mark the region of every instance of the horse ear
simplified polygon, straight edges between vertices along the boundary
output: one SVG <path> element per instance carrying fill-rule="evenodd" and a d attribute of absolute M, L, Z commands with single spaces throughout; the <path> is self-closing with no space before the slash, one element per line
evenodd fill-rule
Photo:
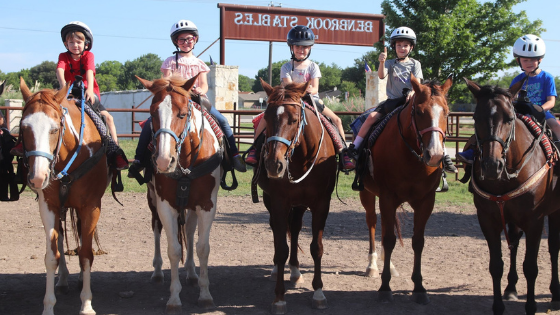
<path fill-rule="evenodd" d="M 453 83 L 453 74 L 450 74 L 444 83 L 442 87 L 442 89 L 445 95 L 447 95 L 448 90 L 450 89 Z"/>
<path fill-rule="evenodd" d="M 27 86 L 23 78 L 21 76 L 20 79 L 20 90 L 22 94 L 24 101 L 26 101 L 30 98 L 32 94 L 28 87 Z"/>
<path fill-rule="evenodd" d="M 1 85 L 0 83 L 0 94 L 1 96 L 4 90 L 5 82 L 5 81 L 4 82 L 3 81 Z"/>
<path fill-rule="evenodd" d="M 419 80 L 414 76 L 412 72 L 411 71 L 410 78 L 414 92 L 418 94 L 419 94 L 421 90 L 420 86 L 421 84 Z"/>
<path fill-rule="evenodd" d="M 525 82 L 527 80 L 523 79 L 516 83 L 514 85 L 509 88 L 509 93 L 510 91 L 511 95 L 515 97 L 515 95 L 517 95 L 519 91 Z"/>
<path fill-rule="evenodd" d="M 135 75 L 135 76 L 141 83 L 146 89 L 150 90 L 153 84 L 153 82 L 148 80 L 143 79 L 138 76 Z"/>
<path fill-rule="evenodd" d="M 68 90 L 70 86 L 71 82 L 67 81 L 66 85 L 58 91 L 56 95 L 55 94 L 55 99 L 57 102 L 57 104 L 61 104 L 68 94 Z"/>
<path fill-rule="evenodd" d="M 476 82 L 468 80 L 467 78 L 463 78 L 465 81 L 467 85 L 467 86 L 471 92 L 475 97 L 477 97 L 480 90 L 480 87 Z"/>
<path fill-rule="evenodd" d="M 273 90 L 272 86 L 271 86 L 267 83 L 261 78 L 259 78 L 262 86 L 264 90 L 267 94 L 267 95 L 271 96 L 269 95 L 271 94 Z"/>
<path fill-rule="evenodd" d="M 303 97 L 307 92 L 307 90 L 309 86 L 311 81 L 307 81 L 303 86 L 300 91 Z"/>
<path fill-rule="evenodd" d="M 200 71 L 199 73 L 191 78 L 185 82 L 182 87 L 187 91 L 191 91 L 191 90 L 195 83 L 197 79 L 200 74 Z"/>

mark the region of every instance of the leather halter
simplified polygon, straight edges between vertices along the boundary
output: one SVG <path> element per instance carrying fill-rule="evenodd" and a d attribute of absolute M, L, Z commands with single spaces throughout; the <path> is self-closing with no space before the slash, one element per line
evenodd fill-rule
<path fill-rule="evenodd" d="M 443 138 L 443 142 L 445 142 L 446 138 L 445 132 L 439 127 L 434 126 L 425 128 L 421 130 L 419 130 L 416 123 L 415 110 L 416 106 L 414 102 L 416 97 L 415 93 L 411 102 L 411 125 L 410 127 L 416 135 L 417 146 L 420 150 L 420 154 L 416 153 L 416 151 L 405 141 L 405 143 L 411 152 L 417 157 L 419 161 L 422 161 L 423 151 L 424 153 L 424 147 L 422 139 L 422 136 L 427 133 L 432 131 L 436 131 L 440 133 Z M 400 111 L 397 118 L 399 127 L 399 131 L 402 139 L 404 140 L 404 137 L 401 130 L 400 115 Z"/>

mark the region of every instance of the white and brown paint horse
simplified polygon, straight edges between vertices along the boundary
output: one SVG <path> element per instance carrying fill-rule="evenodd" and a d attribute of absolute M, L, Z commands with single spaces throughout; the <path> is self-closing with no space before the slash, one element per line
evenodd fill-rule
<path fill-rule="evenodd" d="M 210 250 L 209 237 L 211 226 L 215 216 L 218 190 L 222 170 L 220 166 L 221 154 L 220 144 L 206 119 L 190 100 L 190 91 L 197 77 L 187 81 L 178 78 L 162 79 L 151 81 L 138 78 L 143 85 L 154 94 L 150 110 L 155 151 L 152 157 L 153 165 L 155 170 L 154 175 L 148 185 L 148 202 L 153 215 L 152 224 L 155 241 L 155 251 L 153 263 L 155 269 L 152 279 L 161 281 L 164 277 L 161 270 L 162 262 L 159 244 L 162 225 L 167 237 L 171 272 L 171 295 L 167 303 L 166 313 L 180 313 L 182 304 L 179 295 L 181 288 L 178 270 L 179 261 L 182 260 L 182 243 L 186 244 L 187 258 L 185 265 L 188 283 L 198 282 L 200 289 L 198 303 L 199 307 L 210 308 L 214 306 L 213 299 L 209 291 L 208 266 L 208 258 Z M 196 249 L 200 263 L 200 277 L 196 274 L 193 256 L 193 237 L 198 224 L 199 236 Z M 185 192 L 182 200 L 177 197 Z"/>
<path fill-rule="evenodd" d="M 29 187 L 37 193 L 38 197 L 39 210 L 45 230 L 46 244 L 45 264 L 46 270 L 46 293 L 43 301 L 44 305 L 43 315 L 54 314 L 53 308 L 56 302 L 55 291 L 55 271 L 59 267 L 59 275 L 56 287 L 57 292 L 64 292 L 68 290 L 68 271 L 64 257 L 61 215 L 64 219 L 63 209 L 73 208 L 79 220 L 77 228 L 81 236 L 81 245 L 78 252 L 83 284 L 80 296 L 82 301 L 80 314 L 95 314 L 92 305 L 92 295 L 90 281 L 91 268 L 94 258 L 92 248 L 92 241 L 101 210 L 101 199 L 110 181 L 109 171 L 101 138 L 89 116 L 85 115 L 83 123 L 80 110 L 74 103 L 66 98 L 69 86 L 64 87 L 60 91 L 44 90 L 32 94 L 22 78 L 20 88 L 26 104 L 23 110 L 20 126 L 20 131 L 29 170 L 29 174 L 27 179 Z M 90 163 L 93 156 L 97 161 L 87 166 L 88 170 L 79 178 L 74 181 L 66 176 L 56 177 L 64 174 L 65 167 L 69 165 L 68 174 L 74 174 L 85 163 Z M 60 200 L 60 188 L 67 180 L 69 192 L 65 203 Z M 78 148 L 82 124 L 84 124 L 82 146 L 72 163 L 69 162 Z"/>

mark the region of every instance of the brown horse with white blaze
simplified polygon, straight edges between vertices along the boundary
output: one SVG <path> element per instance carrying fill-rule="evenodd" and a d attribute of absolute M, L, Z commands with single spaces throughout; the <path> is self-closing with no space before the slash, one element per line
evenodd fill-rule
<path fill-rule="evenodd" d="M 411 81 L 414 92 L 412 99 L 401 111 L 393 115 L 371 149 L 371 160 L 369 160 L 369 171 L 363 180 L 365 189 L 359 193 L 361 202 L 366 211 L 366 219 L 369 230 L 370 242 L 370 260 L 375 251 L 375 232 L 377 221 L 375 210 L 376 197 L 378 197 L 382 224 L 382 243 L 384 251 L 384 266 L 381 277 L 382 284 L 379 290 L 379 300 L 383 302 L 392 301 L 392 291 L 389 285 L 394 267 L 391 263 L 391 255 L 396 243 L 395 226 L 397 226 L 396 213 L 398 207 L 406 201 L 414 211 L 414 231 L 412 239 L 412 245 L 414 252 L 414 264 L 412 278 L 414 285 L 412 299 L 419 304 L 429 304 L 429 298 L 422 283 L 421 264 L 421 257 L 424 244 L 424 233 L 425 227 L 434 207 L 436 190 L 440 181 L 442 172 L 441 163 L 444 153 L 444 144 L 447 122 L 448 109 L 446 95 L 453 82 L 449 77 L 442 86 L 434 82 L 422 84 L 411 74 Z"/>
<path fill-rule="evenodd" d="M 191 100 L 190 91 L 196 80 L 197 76 L 187 80 L 175 77 L 150 81 L 137 77 L 142 84 L 154 95 L 150 109 L 151 114 L 154 149 L 152 160 L 155 173 L 148 184 L 148 203 L 152 213 L 152 226 L 155 240 L 154 269 L 152 280 L 163 281 L 162 263 L 159 240 L 163 228 L 167 237 L 171 274 L 170 296 L 166 306 L 166 313 L 181 313 L 182 306 L 179 294 L 182 288 L 179 278 L 179 263 L 183 258 L 183 242 L 186 247 L 187 257 L 185 264 L 188 283 L 197 283 L 200 289 L 198 305 L 204 308 L 214 308 L 214 302 L 209 290 L 208 266 L 210 229 L 216 213 L 218 193 L 222 171 L 220 164 L 222 157 L 220 142 L 203 113 Z M 198 226 L 198 240 L 196 248 L 200 264 L 200 277 L 196 274 L 193 254 L 194 234 Z"/>
<path fill-rule="evenodd" d="M 65 217 L 62 209 L 73 208 L 79 220 L 78 230 L 81 236 L 81 244 L 78 252 L 83 284 L 80 296 L 82 301 L 80 314 L 95 314 L 91 304 L 92 297 L 91 286 L 91 268 L 94 258 L 92 248 L 92 241 L 101 210 L 101 199 L 110 181 L 109 170 L 105 155 L 105 147 L 97 130 L 88 115 L 84 115 L 73 101 L 67 101 L 68 85 L 59 91 L 45 90 L 32 94 L 21 78 L 21 92 L 26 103 L 21 117 L 20 130 L 29 172 L 28 179 L 28 186 L 38 194 L 39 210 L 45 230 L 46 244 L 45 264 L 46 270 L 46 293 L 43 301 L 44 305 L 43 315 L 52 315 L 56 301 L 55 292 L 55 270 L 60 268 L 56 290 L 64 292 L 68 290 L 68 272 L 64 255 L 61 219 Z M 61 190 L 66 192 L 66 200 L 61 200 Z M 65 175 L 77 174 L 82 169 L 81 175 L 74 178 Z M 83 126 L 83 136 L 79 131 Z"/>
<path fill-rule="evenodd" d="M 284 269 L 288 256 L 292 282 L 302 281 L 297 255 L 298 249 L 298 238 L 302 225 L 302 218 L 308 207 L 312 214 L 312 241 L 309 249 L 314 261 L 313 294 L 312 304 L 314 308 L 322 309 L 327 307 L 327 301 L 322 291 L 323 285 L 321 277 L 321 261 L 323 253 L 322 237 L 329 210 L 331 197 L 336 179 L 337 164 L 335 149 L 332 141 L 314 110 L 309 109 L 302 101 L 309 83 L 273 87 L 261 80 L 261 83 L 268 96 L 268 106 L 264 115 L 267 124 L 266 131 L 266 143 L 264 149 L 264 157 L 260 164 L 259 169 L 255 169 L 258 175 L 258 184 L 263 190 L 264 203 L 270 214 L 270 224 L 274 237 L 274 270 L 271 277 L 276 280 L 275 297 L 272 307 L 272 314 L 282 314 L 287 312 L 284 281 Z M 287 245 L 286 234 L 290 234 L 291 248 Z"/>

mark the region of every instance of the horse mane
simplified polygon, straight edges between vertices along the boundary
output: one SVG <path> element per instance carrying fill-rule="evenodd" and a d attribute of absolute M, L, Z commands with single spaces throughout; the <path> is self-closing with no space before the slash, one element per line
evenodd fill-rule
<path fill-rule="evenodd" d="M 485 85 L 481 87 L 478 95 L 481 97 L 493 98 L 498 95 L 502 95 L 508 98 L 512 98 L 512 96 L 511 92 L 507 89 L 496 86 L 486 85 Z"/>
<path fill-rule="evenodd" d="M 178 75 L 174 75 L 168 78 L 160 78 L 153 81 L 152 87 L 150 90 L 155 94 L 163 90 L 174 91 L 186 97 L 191 97 L 191 93 L 183 88 L 183 86 L 187 80 Z"/>
<path fill-rule="evenodd" d="M 424 85 L 430 88 L 431 90 L 431 95 L 434 96 L 443 96 L 439 87 L 442 84 L 436 79 L 429 79 L 422 81 L 422 85 Z"/>
<path fill-rule="evenodd" d="M 44 89 L 33 94 L 30 98 L 26 100 L 25 105 L 22 111 L 23 113 L 28 108 L 30 104 L 37 102 L 50 106 L 59 113 L 62 114 L 60 106 L 55 100 L 56 91 L 51 89 Z"/>
<path fill-rule="evenodd" d="M 301 91 L 302 86 L 306 83 L 291 83 L 284 86 L 276 86 L 273 91 L 268 97 L 268 102 L 269 106 L 281 103 L 285 101 L 290 101 L 297 102 L 302 99 Z"/>

